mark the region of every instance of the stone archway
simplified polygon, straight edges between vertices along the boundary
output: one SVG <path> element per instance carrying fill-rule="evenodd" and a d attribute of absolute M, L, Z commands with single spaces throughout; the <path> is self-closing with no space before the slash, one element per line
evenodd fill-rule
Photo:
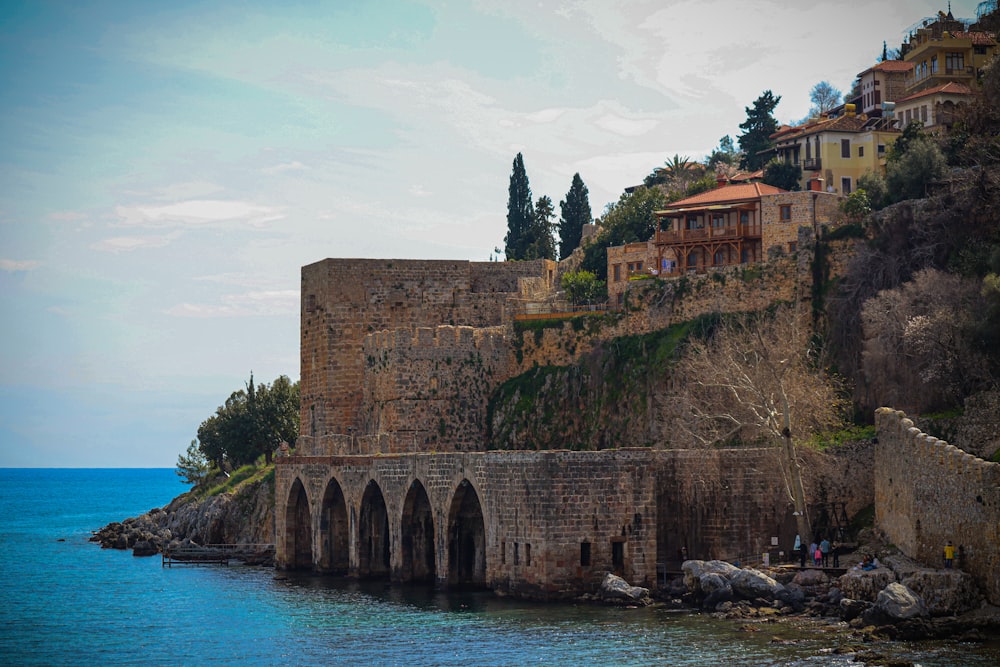
<path fill-rule="evenodd" d="M 312 525 L 308 498 L 304 487 L 300 479 L 296 478 L 290 490 L 286 507 L 285 553 L 287 568 L 295 570 L 312 569 Z"/>
<path fill-rule="evenodd" d="M 319 569 L 324 572 L 340 575 L 347 575 L 349 567 L 349 537 L 347 505 L 341 486 L 336 479 L 331 478 L 325 491 L 320 512 L 319 543 L 320 541 Z"/>
<path fill-rule="evenodd" d="M 479 496 L 472 485 L 467 479 L 463 479 L 455 492 L 448 515 L 448 585 L 454 587 L 482 587 L 486 586 L 485 535 L 485 524 Z"/>
<path fill-rule="evenodd" d="M 388 514 L 383 494 L 377 483 L 373 479 L 367 486 L 362 499 L 358 531 L 358 573 L 360 577 L 377 578 L 390 576 L 390 540 Z"/>
<path fill-rule="evenodd" d="M 433 515 L 429 499 L 423 484 L 418 480 L 414 480 L 407 493 L 403 508 L 400 533 L 402 565 L 400 579 L 405 582 L 435 582 L 435 559 Z"/>

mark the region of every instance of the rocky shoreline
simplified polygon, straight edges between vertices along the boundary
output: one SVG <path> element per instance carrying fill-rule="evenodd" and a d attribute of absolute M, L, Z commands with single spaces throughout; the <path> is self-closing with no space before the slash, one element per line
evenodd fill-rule
<path fill-rule="evenodd" d="M 180 547 L 216 544 L 265 544 L 274 542 L 273 485 L 266 481 L 245 483 L 236 493 L 223 493 L 203 499 L 190 492 L 179 496 L 164 508 L 154 508 L 139 516 L 108 524 L 93 534 L 89 541 L 100 543 L 101 547 L 133 551 L 134 556 L 152 556 Z M 258 564 L 273 566 L 273 561 Z"/>
<path fill-rule="evenodd" d="M 788 566 L 760 569 L 740 568 L 723 561 L 688 561 L 683 564 L 683 576 L 675 578 L 667 589 L 661 591 L 660 603 L 679 608 L 694 608 L 731 620 L 816 618 L 838 623 L 843 631 L 862 639 L 866 637 L 905 640 L 934 639 L 959 639 L 963 641 L 983 641 L 1000 633 L 1000 609 L 987 604 L 969 574 L 960 571 L 927 568 L 901 555 L 887 555 L 880 566 L 870 570 L 850 567 L 844 575 L 832 577 L 819 568 Z"/>
<path fill-rule="evenodd" d="M 783 565 L 761 568 L 739 567 L 724 561 L 687 560 L 682 567 L 683 575 L 674 577 L 663 589 L 653 592 L 608 574 L 598 592 L 579 597 L 581 602 L 634 606 L 655 605 L 680 611 L 699 612 L 745 624 L 746 631 L 755 631 L 762 623 L 825 624 L 825 631 L 838 633 L 847 643 L 860 644 L 879 639 L 907 640 L 942 639 L 976 642 L 1000 637 L 1000 609 L 987 604 L 970 574 L 957 569 L 933 569 L 915 562 L 885 546 L 869 543 L 862 551 L 879 557 L 879 567 L 867 570 L 858 567 L 862 552 L 845 556 L 846 573 L 835 577 L 820 568 Z M 217 544 L 258 544 L 274 542 L 273 487 L 266 481 L 246 485 L 238 491 L 201 499 L 190 493 L 178 497 L 167 506 L 102 527 L 90 539 L 105 548 L 132 549 L 134 556 L 150 556 L 183 546 Z M 273 566 L 273 561 L 254 564 Z"/>

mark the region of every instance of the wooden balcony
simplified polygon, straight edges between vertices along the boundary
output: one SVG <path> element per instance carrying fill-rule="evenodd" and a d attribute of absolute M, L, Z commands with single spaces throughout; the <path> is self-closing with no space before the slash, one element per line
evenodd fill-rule
<path fill-rule="evenodd" d="M 706 226 L 702 228 L 660 231 L 655 234 L 654 243 L 658 245 L 665 245 L 691 243 L 718 240 L 727 240 L 743 238 L 760 238 L 761 234 L 760 225 L 744 225 L 739 224 L 723 227 Z"/>
<path fill-rule="evenodd" d="M 820 158 L 808 158 L 802 161 L 802 167 L 803 171 L 822 171 L 822 163 Z"/>

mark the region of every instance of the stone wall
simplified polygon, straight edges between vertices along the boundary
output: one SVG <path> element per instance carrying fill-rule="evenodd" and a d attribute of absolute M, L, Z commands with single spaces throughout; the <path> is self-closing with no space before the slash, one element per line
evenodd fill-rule
<path fill-rule="evenodd" d="M 412 447 L 405 451 L 453 451 L 468 443 L 481 443 L 484 439 L 487 401 L 499 378 L 506 379 L 509 374 L 511 353 L 502 327 L 482 328 L 442 326 L 434 328 L 398 329 L 366 335 L 362 348 L 365 361 L 363 387 L 361 431 L 366 434 L 393 434 L 395 440 L 412 441 Z"/>
<path fill-rule="evenodd" d="M 348 573 L 362 573 L 364 539 L 358 522 L 376 495 L 384 505 L 388 524 L 389 575 L 393 580 L 407 581 L 406 539 L 413 516 L 407 501 L 416 487 L 426 490 L 432 519 L 434 578 L 447 584 L 454 549 L 456 497 L 472 488 L 482 513 L 482 557 L 485 567 L 484 585 L 499 592 L 527 597 L 560 598 L 595 590 L 604 572 L 615 571 L 637 585 L 656 587 L 658 566 L 676 569 L 682 548 L 691 557 L 748 561 L 765 552 L 789 551 L 794 537 L 792 509 L 775 470 L 774 449 L 672 450 L 639 449 L 592 452 L 486 452 L 368 456 L 280 457 L 276 460 L 277 558 L 280 568 L 296 561 L 295 522 L 308 522 L 310 559 L 316 569 L 334 560 L 323 551 L 334 548 L 325 536 L 329 533 L 331 488 L 341 490 L 347 528 L 341 540 L 349 546 Z M 295 489 L 305 489 L 307 512 L 295 504 Z"/>
<path fill-rule="evenodd" d="M 762 231 L 762 247 L 766 257 L 770 257 L 776 250 L 783 252 L 793 252 L 798 241 L 799 227 L 806 226 L 811 228 L 818 234 L 820 225 L 832 223 L 839 212 L 839 205 L 843 198 L 838 194 L 814 191 L 799 191 L 761 196 Z M 783 206 L 790 206 L 790 219 L 781 221 L 781 210 Z"/>
<path fill-rule="evenodd" d="M 922 433 L 904 413 L 881 407 L 876 413 L 878 440 L 875 459 L 876 528 L 908 556 L 926 563 L 941 565 L 944 544 L 949 540 L 960 550 L 957 566 L 973 575 L 992 604 L 1000 604 L 1000 464 L 987 462 L 952 446 L 946 442 Z"/>
<path fill-rule="evenodd" d="M 554 279 L 554 263 L 543 260 L 530 262 L 472 263 L 464 261 L 329 259 L 303 267 L 301 283 L 301 339 L 300 343 L 301 433 L 309 439 L 348 434 L 375 435 L 362 432 L 365 425 L 361 411 L 364 387 L 365 358 L 361 349 L 366 336 L 379 331 L 444 326 L 496 327 L 507 320 L 512 301 L 517 302 L 522 278 Z"/>

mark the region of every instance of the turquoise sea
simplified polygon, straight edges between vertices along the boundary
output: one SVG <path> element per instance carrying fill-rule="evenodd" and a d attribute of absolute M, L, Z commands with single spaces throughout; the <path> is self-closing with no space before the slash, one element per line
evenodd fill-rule
<path fill-rule="evenodd" d="M 621 610 L 579 605 L 529 604 L 499 599 L 487 593 L 448 595 L 422 588 L 403 588 L 309 576 L 280 577 L 271 569 L 233 565 L 162 568 L 160 558 L 134 558 L 131 553 L 101 549 L 87 538 L 102 526 L 166 504 L 185 489 L 171 469 L 0 469 L 0 664 L 18 666 L 119 665 L 153 666 L 218 665 L 426 665 L 431 666 L 728 665 L 857 665 L 848 654 L 835 654 L 832 649 L 845 643 L 821 627 L 809 633 L 774 624 L 746 624 L 651 609 Z M 927 666 L 1000 665 L 1000 645 L 946 643 L 907 645 L 886 642 L 864 648 Z"/>

